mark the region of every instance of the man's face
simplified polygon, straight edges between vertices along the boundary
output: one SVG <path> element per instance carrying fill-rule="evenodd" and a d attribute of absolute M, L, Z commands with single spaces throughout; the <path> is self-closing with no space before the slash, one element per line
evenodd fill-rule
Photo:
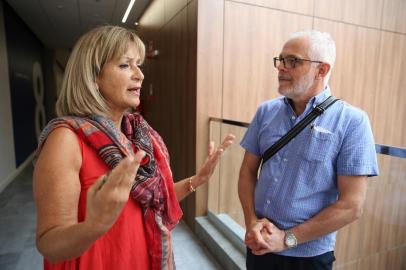
<path fill-rule="evenodd" d="M 309 91 L 315 86 L 316 69 L 313 62 L 303 61 L 298 60 L 293 67 L 287 68 L 282 62 L 278 67 L 278 81 L 279 83 L 278 92 L 282 95 L 292 99 L 297 99 L 303 96 L 306 96 Z M 282 58 L 286 58 L 293 57 L 299 59 L 309 59 L 308 53 L 309 49 L 309 41 L 305 38 L 297 38 L 289 41 L 285 44 L 279 57 Z"/>

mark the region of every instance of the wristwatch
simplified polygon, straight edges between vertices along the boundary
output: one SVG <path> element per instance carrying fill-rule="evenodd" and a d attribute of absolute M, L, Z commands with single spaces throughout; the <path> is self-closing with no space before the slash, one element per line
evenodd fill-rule
<path fill-rule="evenodd" d="M 297 246 L 297 239 L 293 233 L 289 230 L 288 230 L 286 231 L 285 232 L 285 237 L 284 241 L 286 246 L 289 248 L 293 248 Z"/>

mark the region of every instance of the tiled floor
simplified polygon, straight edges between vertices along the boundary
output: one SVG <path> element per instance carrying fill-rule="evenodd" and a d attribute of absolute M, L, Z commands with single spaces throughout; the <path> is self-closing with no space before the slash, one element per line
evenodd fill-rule
<path fill-rule="evenodd" d="M 28 166 L 0 195 L 0 270 L 31 270 L 42 269 L 42 258 L 37 251 L 35 247 L 35 226 L 36 221 L 35 206 L 32 193 L 32 167 Z M 215 260 L 201 244 L 184 223 L 180 223 L 173 232 L 175 260 L 178 270 L 194 269 L 199 270 L 222 269 Z"/>

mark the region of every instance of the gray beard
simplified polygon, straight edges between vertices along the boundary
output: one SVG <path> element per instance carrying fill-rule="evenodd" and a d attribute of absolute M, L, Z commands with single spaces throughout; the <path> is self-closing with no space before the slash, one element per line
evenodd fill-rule
<path fill-rule="evenodd" d="M 279 89 L 279 93 L 288 98 L 294 98 L 301 95 L 311 88 L 314 83 L 313 76 L 310 71 L 308 73 L 299 79 L 292 87 L 284 89 L 284 90 Z"/>

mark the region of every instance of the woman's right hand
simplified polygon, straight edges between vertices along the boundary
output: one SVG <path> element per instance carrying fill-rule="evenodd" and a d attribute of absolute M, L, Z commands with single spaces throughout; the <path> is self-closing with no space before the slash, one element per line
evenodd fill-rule
<path fill-rule="evenodd" d="M 92 230 L 96 230 L 98 233 L 103 234 L 109 230 L 115 222 L 124 206 L 128 202 L 130 192 L 141 161 L 145 155 L 145 151 L 138 151 L 134 157 L 126 157 L 109 173 L 100 177 L 87 191 L 87 210 L 85 222 Z"/>

